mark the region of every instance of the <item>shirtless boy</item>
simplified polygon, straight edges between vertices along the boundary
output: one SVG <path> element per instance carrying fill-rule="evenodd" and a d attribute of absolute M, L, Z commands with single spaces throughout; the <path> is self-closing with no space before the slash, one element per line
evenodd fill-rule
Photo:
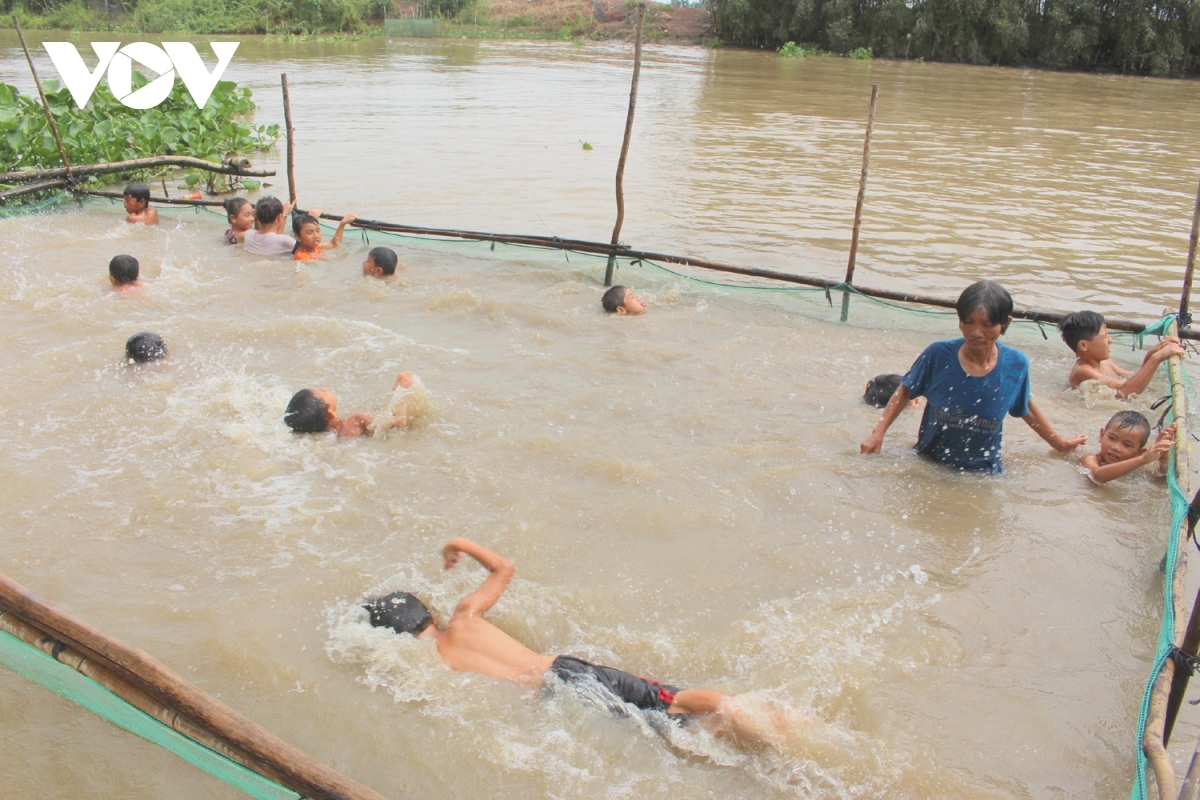
<path fill-rule="evenodd" d="M 646 308 L 642 300 L 628 287 L 617 285 L 607 290 L 602 297 L 602 307 L 608 313 L 614 313 L 622 315 L 638 315 L 645 312 Z"/>
<path fill-rule="evenodd" d="M 155 225 L 159 222 L 158 211 L 150 206 L 150 190 L 147 184 L 141 183 L 134 183 L 126 186 L 123 192 L 124 205 L 127 212 L 126 222 L 131 223 L 143 223 L 147 225 Z"/>
<path fill-rule="evenodd" d="M 311 388 L 298 391 L 291 399 L 284 415 L 284 421 L 296 433 L 322 433 L 333 430 L 339 438 L 353 438 L 371 435 L 374 420 L 371 414 L 364 412 L 357 412 L 340 419 L 336 414 L 338 400 L 327 388 Z M 403 371 L 398 376 L 393 388 L 411 388 L 414 384 L 413 374 Z M 406 407 L 402 404 L 396 408 L 394 421 L 396 426 L 404 428 L 407 424 Z"/>
<path fill-rule="evenodd" d="M 446 627 L 438 628 L 426 606 L 411 593 L 398 592 L 366 601 L 372 625 L 434 641 L 441 659 L 451 670 L 475 672 L 540 689 L 550 673 L 567 685 L 597 684 L 613 695 L 613 710 L 621 711 L 623 702 L 644 710 L 663 712 L 680 722 L 694 717 L 717 735 L 730 735 L 748 744 L 779 744 L 783 733 L 763 727 L 721 692 L 698 689 L 679 689 L 633 675 L 611 667 L 600 666 L 569 656 L 548 656 L 533 652 L 481 616 L 496 604 L 514 576 L 515 566 L 501 555 L 465 539 L 456 537 L 442 549 L 446 571 L 457 565 L 465 553 L 491 572 L 483 584 L 459 603 Z M 781 729 L 787 723 L 780 712 L 773 723 Z"/>
<path fill-rule="evenodd" d="M 1163 429 L 1151 447 L 1146 447 L 1151 429 L 1150 424 L 1146 417 L 1138 412 L 1129 410 L 1115 413 L 1101 431 L 1099 439 L 1100 452 L 1082 457 L 1081 462 L 1093 482 L 1102 484 L 1130 473 L 1143 466 L 1157 461 L 1159 474 L 1165 476 L 1170 449 L 1173 445 L 1175 426 L 1171 425 Z"/>
<path fill-rule="evenodd" d="M 1141 368 L 1134 374 L 1118 366 L 1111 358 L 1111 339 L 1103 316 L 1093 311 L 1084 310 L 1070 315 L 1058 325 L 1063 339 L 1078 358 L 1069 375 L 1070 388 L 1076 388 L 1085 381 L 1094 380 L 1113 389 L 1119 398 L 1126 398 L 1144 391 L 1149 384 L 1158 366 L 1170 356 L 1184 356 L 1184 350 L 1179 339 L 1173 336 L 1166 337 L 1147 352 Z"/>

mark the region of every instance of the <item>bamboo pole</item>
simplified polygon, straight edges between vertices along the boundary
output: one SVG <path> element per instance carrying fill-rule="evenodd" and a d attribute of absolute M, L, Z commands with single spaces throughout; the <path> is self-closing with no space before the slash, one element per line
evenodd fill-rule
<path fill-rule="evenodd" d="M 1198 239 L 1200 232 L 1200 189 L 1198 189 L 1197 197 L 1194 210 L 1185 273 L 1179 309 L 1180 326 L 1187 327 L 1190 321 L 1190 317 L 1188 313 Z"/>
<path fill-rule="evenodd" d="M 24 185 L 16 188 L 0 192 L 0 203 L 12 198 L 44 190 L 63 187 L 66 183 L 65 179 L 54 180 L 31 184 Z"/>
<path fill-rule="evenodd" d="M 63 168 L 15 171 L 0 174 L 0 183 L 16 183 L 66 177 L 69 175 L 80 176 L 100 175 L 166 166 L 201 169 L 222 174 L 252 177 L 270 177 L 277 173 L 273 170 L 250 170 L 231 164 L 218 163 L 187 156 L 154 156 L 143 158 L 102 164 L 75 166 L 70 172 Z"/>
<path fill-rule="evenodd" d="M 1163 737 L 1164 746 L 1169 745 L 1173 727 L 1186 692 L 1190 677 L 1188 670 L 1177 670 L 1173 678 L 1167 703 Z M 1189 656 L 1196 656 L 1200 644 L 1200 592 L 1198 590 L 1180 649 Z"/>
<path fill-rule="evenodd" d="M 864 142 L 860 180 L 856 202 L 848 264 L 844 284 L 852 285 L 855 270 L 865 192 L 867 182 L 870 151 L 870 145 L 874 122 L 879 85 L 872 83 Z M 848 318 L 850 294 L 847 290 L 842 292 L 842 300 L 841 321 L 845 322 Z"/>
<path fill-rule="evenodd" d="M 182 679 L 142 651 L 128 647 L 56 607 L 37 598 L 6 576 L 0 574 L 0 606 L 15 616 L 58 639 L 168 707 L 175 709 L 253 758 L 268 765 L 287 781 L 280 780 L 289 788 L 314 798 L 384 800 L 382 795 L 342 775 L 283 741 Z"/>
<path fill-rule="evenodd" d="M 1177 800 L 1176 776 L 1165 743 L 1165 730 L 1167 706 L 1175 671 L 1175 661 L 1168 657 L 1153 685 L 1145 730 L 1143 736 L 1142 748 L 1154 771 L 1161 800 Z M 1185 495 L 1190 492 L 1190 472 L 1188 464 L 1188 443 L 1186 395 L 1181 358 L 1173 356 L 1167 360 L 1176 428 L 1174 443 L 1176 482 Z M 1174 619 L 1173 644 L 1178 647 L 1182 644 L 1185 623 L 1184 602 L 1188 555 L 1187 546 L 1187 522 L 1185 518 L 1178 532 L 1179 542 L 1174 574 L 1165 578 L 1172 581 L 1172 596 Z M 1173 322 L 1167 333 L 1179 333 L 1177 325 Z"/>
<path fill-rule="evenodd" d="M 623 177 L 629 149 L 636 108 L 637 92 L 641 65 L 643 32 L 646 9 L 646 4 L 642 1 L 638 6 L 638 11 L 635 43 L 634 64 L 624 136 L 618 163 L 615 182 L 617 215 L 611 239 L 611 245 L 614 250 L 610 252 L 605 275 L 604 286 L 613 286 L 613 275 L 616 264 L 615 248 L 618 244 L 624 216 Z"/>
<path fill-rule="evenodd" d="M 56 123 L 52 114 L 41 82 L 27 46 L 16 14 L 12 14 L 12 19 L 26 58 L 37 87 L 45 112 L 63 163 L 68 183 L 74 183 L 74 178 L 71 171 L 71 166 L 66 154 Z"/>
<path fill-rule="evenodd" d="M 1199 739 L 1179 794 L 1178 800 L 1200 800 L 1200 741 Z"/>
<path fill-rule="evenodd" d="M 288 187 L 290 201 L 293 205 L 296 200 L 296 188 L 294 176 L 294 130 L 292 121 L 287 73 L 281 73 L 281 79 L 284 115 L 287 139 L 286 164 Z"/>

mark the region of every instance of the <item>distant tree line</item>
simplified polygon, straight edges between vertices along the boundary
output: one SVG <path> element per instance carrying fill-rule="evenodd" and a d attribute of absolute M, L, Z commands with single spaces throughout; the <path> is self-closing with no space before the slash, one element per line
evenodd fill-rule
<path fill-rule="evenodd" d="M 876 57 L 1004 65 L 1026 65 L 1060 69 L 1128 73 L 1159 76 L 1182 76 L 1200 73 L 1200 7 L 1189 0 L 911 0 L 708 0 L 718 36 L 732 44 L 775 48 L 788 41 L 809 43 L 838 54 L 869 47 Z"/>

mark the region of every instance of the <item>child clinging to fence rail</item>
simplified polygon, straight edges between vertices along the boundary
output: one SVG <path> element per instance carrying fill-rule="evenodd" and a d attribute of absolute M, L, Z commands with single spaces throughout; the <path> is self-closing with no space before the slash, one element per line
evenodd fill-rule
<path fill-rule="evenodd" d="M 253 230 L 246 231 L 243 236 L 243 244 L 246 251 L 258 255 L 291 255 L 296 247 L 296 240 L 282 232 L 286 222 L 286 216 L 292 211 L 293 203 L 284 204 L 272 195 L 259 199 L 254 208 L 255 226 Z"/>
<path fill-rule="evenodd" d="M 293 222 L 293 229 L 297 242 L 293 255 L 293 259 L 298 261 L 319 259 L 323 249 L 334 248 L 341 244 L 346 226 L 356 219 L 355 214 L 347 214 L 340 221 L 335 233 L 328 243 L 322 243 L 322 232 L 319 220 L 319 209 L 295 218 Z"/>
<path fill-rule="evenodd" d="M 126 186 L 123 192 L 124 205 L 127 212 L 126 222 L 131 223 L 142 223 L 148 225 L 156 225 L 159 219 L 157 210 L 150 206 L 151 195 L 148 185 L 141 183 L 133 183 Z"/>
<path fill-rule="evenodd" d="M 1162 430 L 1151 447 L 1147 448 L 1151 427 L 1146 417 L 1138 412 L 1129 410 L 1115 413 L 1100 432 L 1098 453 L 1086 455 L 1080 461 L 1091 479 L 1099 485 L 1128 474 L 1145 465 L 1158 461 L 1158 473 L 1163 476 L 1167 470 L 1169 453 L 1174 441 L 1175 424 L 1168 426 Z"/>
<path fill-rule="evenodd" d="M 255 207 L 245 198 L 241 197 L 229 198 L 223 203 L 230 226 L 224 234 L 226 243 L 233 245 L 242 243 L 247 232 L 255 228 Z"/>
<path fill-rule="evenodd" d="M 1111 357 L 1111 339 L 1103 316 L 1096 312 L 1087 310 L 1071 314 L 1058 325 L 1064 341 L 1078 357 L 1069 375 L 1070 388 L 1078 388 L 1084 381 L 1095 381 L 1112 389 L 1118 398 L 1126 398 L 1143 392 L 1149 384 L 1158 366 L 1169 357 L 1185 355 L 1179 337 L 1170 336 L 1163 339 L 1146 353 L 1141 367 L 1134 374 L 1118 366 Z"/>

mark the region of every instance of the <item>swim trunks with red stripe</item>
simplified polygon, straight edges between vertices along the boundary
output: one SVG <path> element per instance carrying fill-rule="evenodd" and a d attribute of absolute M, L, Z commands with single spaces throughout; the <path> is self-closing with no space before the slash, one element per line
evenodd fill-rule
<path fill-rule="evenodd" d="M 553 662 L 549 671 L 555 675 L 566 684 L 577 686 L 586 681 L 597 683 L 623 703 L 627 703 L 644 710 L 665 712 L 673 704 L 677 688 L 639 677 L 615 668 L 597 665 L 569 656 L 558 656 Z M 618 706 L 612 706 L 614 711 L 622 711 Z"/>

